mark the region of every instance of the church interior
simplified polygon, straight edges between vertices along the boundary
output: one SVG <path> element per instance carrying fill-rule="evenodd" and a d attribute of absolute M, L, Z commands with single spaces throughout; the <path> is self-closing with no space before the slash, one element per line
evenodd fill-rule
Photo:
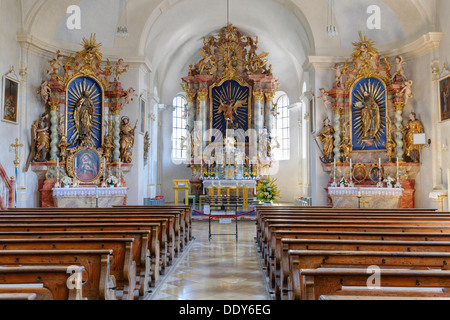
<path fill-rule="evenodd" d="M 447 264 L 450 241 L 449 154 L 450 100 L 450 0 L 0 0 L 0 136 L 0 262 L 0 300 L 428 300 L 449 300 L 450 274 Z"/>

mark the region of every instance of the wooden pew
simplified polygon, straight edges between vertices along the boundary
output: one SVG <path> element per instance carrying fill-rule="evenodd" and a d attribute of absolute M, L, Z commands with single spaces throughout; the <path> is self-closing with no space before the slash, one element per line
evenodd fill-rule
<path fill-rule="evenodd" d="M 4 250 L 0 252 L 0 265 L 7 266 L 23 266 L 50 265 L 83 266 L 88 277 L 83 286 L 83 295 L 90 300 L 116 300 L 115 287 L 115 278 L 110 273 L 110 267 L 113 262 L 112 250 Z M 0 274 L 3 273 L 3 269 L 0 269 Z"/>
<path fill-rule="evenodd" d="M 441 297 L 450 298 L 450 291 L 446 288 L 409 288 L 383 287 L 375 289 L 366 286 L 362 287 L 343 287 L 339 290 L 332 294 L 341 297 L 347 296 L 354 297 L 389 297 L 393 298 L 402 297 L 419 298 L 437 298 Z"/>
<path fill-rule="evenodd" d="M 342 240 L 316 239 L 282 239 L 282 252 L 281 257 L 273 267 L 275 271 L 273 276 L 276 277 L 275 282 L 281 292 L 287 290 L 290 272 L 290 260 L 289 251 L 294 250 L 339 251 L 379 251 L 402 252 L 450 252 L 450 234 L 449 241 L 444 242 L 424 241 L 403 241 L 357 240 Z"/>
<path fill-rule="evenodd" d="M 20 239 L 31 239 L 42 240 L 46 239 L 50 241 L 53 239 L 97 239 L 97 241 L 102 241 L 102 239 L 115 238 L 121 237 L 122 239 L 129 238 L 134 239 L 133 246 L 133 259 L 136 263 L 136 273 L 139 277 L 139 295 L 144 296 L 149 290 L 149 285 L 154 285 L 156 280 L 152 269 L 151 268 L 150 253 L 148 246 L 150 235 L 150 230 L 124 230 L 120 231 L 114 230 L 112 231 L 49 231 L 27 232 L 0 232 L 0 239 Z M 94 246 L 93 249 L 100 249 Z"/>
<path fill-rule="evenodd" d="M 0 286 L 0 294 L 36 294 L 35 300 L 53 300 L 53 295 L 51 291 L 45 287 L 41 284 L 11 284 L 4 287 Z"/>
<path fill-rule="evenodd" d="M 151 223 L 160 223 L 160 232 L 156 233 L 160 244 L 160 256 L 162 259 L 162 272 L 169 265 L 174 258 L 175 254 L 174 231 L 170 224 L 170 222 L 173 217 L 161 218 L 155 217 L 131 219 L 121 218 L 121 216 L 103 217 L 96 217 L 88 214 L 84 215 L 72 217 L 71 215 L 67 216 L 60 214 L 48 219 L 39 216 L 27 218 L 22 215 L 18 217 L 10 216 L 0 216 L 0 224 L 9 224 L 13 222 L 20 224 L 59 223 L 70 223 L 74 222 L 81 223 L 99 222 L 110 223 L 140 223 L 144 224 Z"/>
<path fill-rule="evenodd" d="M 328 295 L 323 295 L 325 296 L 320 296 L 319 300 L 328 301 L 335 301 L 358 300 L 384 300 L 382 301 L 389 300 L 416 300 L 414 301 L 421 300 L 431 300 L 435 301 L 442 300 L 450 300 L 450 297 L 426 297 L 420 296 L 416 297 L 400 296 L 350 296 Z"/>
<path fill-rule="evenodd" d="M 160 258 L 160 248 L 159 241 L 157 237 L 160 225 L 157 223 L 111 223 L 107 222 L 103 223 L 78 223 L 73 222 L 68 224 L 58 224 L 54 223 L 38 224 L 0 224 L 0 232 L 5 232 L 9 233 L 16 232 L 28 232 L 57 231 L 78 231 L 76 232 L 85 231 L 134 231 L 145 230 L 150 231 L 150 235 L 148 246 L 150 248 L 151 268 L 156 278 L 159 276 Z"/>
<path fill-rule="evenodd" d="M 307 269 L 299 270 L 302 280 L 301 296 L 306 300 L 317 300 L 323 295 L 331 295 L 339 290 L 343 286 L 366 286 L 368 279 L 368 275 L 365 269 L 356 269 L 346 268 L 328 269 L 325 268 L 321 269 Z M 383 287 L 440 288 L 450 288 L 450 271 L 444 270 L 385 270 L 381 269 L 380 274 Z"/>
<path fill-rule="evenodd" d="M 37 296 L 36 293 L 28 293 L 30 294 L 24 293 L 0 293 L 0 301 L 4 301 L 19 300 L 19 301 L 24 300 L 35 300 Z"/>
<path fill-rule="evenodd" d="M 353 268 L 357 267 L 363 269 L 366 273 L 366 283 L 370 276 L 366 271 L 367 267 L 372 266 L 377 266 L 381 268 L 390 268 L 394 267 L 406 269 L 426 269 L 431 268 L 444 270 L 448 270 L 448 262 L 450 258 L 450 253 L 446 252 L 399 252 L 377 251 L 327 251 L 305 250 L 289 250 L 291 264 L 290 269 L 289 298 L 297 300 L 300 299 L 305 299 L 302 289 L 303 285 L 303 279 L 300 274 L 300 270 L 305 269 L 334 268 L 338 269 L 347 268 Z M 348 286 L 352 284 L 345 284 Z"/>
<path fill-rule="evenodd" d="M 52 239 L 0 239 L 0 250 L 65 250 L 95 250 L 108 249 L 113 250 L 114 263 L 110 265 L 110 274 L 114 276 L 116 281 L 116 286 L 123 291 L 123 300 L 132 300 L 134 297 L 134 291 L 136 287 L 136 258 L 140 260 L 139 256 L 133 257 L 133 245 L 134 239 L 126 238 L 121 238 L 117 239 L 107 238 L 77 239 L 72 239 L 54 238 Z"/>
<path fill-rule="evenodd" d="M 38 283 L 42 284 L 44 288 L 50 292 L 54 300 L 83 300 L 83 289 L 69 288 L 67 285 L 67 281 L 70 275 L 67 272 L 69 266 L 53 265 L 45 265 L 33 266 L 29 266 L 9 267 L 0 266 L 0 284 L 11 284 L 15 285 L 20 284 L 27 284 Z M 84 266 L 79 269 L 82 273 L 84 270 Z"/>

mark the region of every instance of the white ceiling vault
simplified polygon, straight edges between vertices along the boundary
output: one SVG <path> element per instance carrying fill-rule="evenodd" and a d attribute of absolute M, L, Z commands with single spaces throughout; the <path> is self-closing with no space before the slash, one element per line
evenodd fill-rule
<path fill-rule="evenodd" d="M 187 74 L 189 65 L 197 62 L 201 57 L 198 50 L 202 45 L 203 38 L 218 32 L 227 24 L 227 0 L 126 0 L 129 37 L 119 38 L 115 36 L 117 26 L 125 20 L 120 0 L 20 0 L 22 15 L 22 33 L 30 36 L 40 42 L 48 44 L 48 48 L 59 48 L 69 51 L 77 51 L 83 37 L 89 37 L 91 33 L 97 33 L 97 41 L 104 43 L 102 49 L 104 56 L 112 59 L 122 57 L 131 59 L 146 58 L 152 68 L 153 83 L 157 83 L 161 99 L 165 104 L 179 89 L 180 78 Z M 362 30 L 366 36 L 372 37 L 381 51 L 407 45 L 428 32 L 436 31 L 436 0 L 336 0 L 336 22 L 340 36 L 332 40 L 326 36 L 328 0 L 230 0 L 230 22 L 246 34 L 259 37 L 259 50 L 269 52 L 269 59 L 275 75 L 281 76 L 282 90 L 296 95 L 302 86 L 303 77 L 302 66 L 308 56 L 346 56 L 352 52 L 351 43 L 358 39 L 358 31 Z M 70 30 L 66 27 L 67 9 L 71 5 L 80 5 L 82 30 Z M 369 5 L 378 5 L 381 10 L 381 30 L 368 30 L 366 24 L 369 16 L 366 11 Z"/>

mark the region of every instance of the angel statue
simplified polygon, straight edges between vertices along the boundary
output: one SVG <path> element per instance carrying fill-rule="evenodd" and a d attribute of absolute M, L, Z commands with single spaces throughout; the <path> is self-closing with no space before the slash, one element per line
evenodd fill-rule
<path fill-rule="evenodd" d="M 329 97 L 327 92 L 323 87 L 322 89 L 321 87 L 320 92 L 322 95 L 319 97 L 318 98 L 322 99 L 322 100 L 324 104 L 327 109 L 330 108 L 331 108 L 331 103 L 329 99 L 327 98 Z"/>
<path fill-rule="evenodd" d="M 336 88 L 345 90 L 344 89 L 344 83 L 342 78 L 344 73 L 346 70 L 346 68 L 341 64 L 337 63 L 334 67 L 330 68 L 335 71 L 335 84 Z"/>
<path fill-rule="evenodd" d="M 404 87 L 400 93 L 401 94 L 403 94 L 404 99 L 404 103 L 406 107 L 406 105 L 409 99 L 413 97 L 412 90 L 413 81 L 411 80 L 409 80 L 404 83 Z"/>
<path fill-rule="evenodd" d="M 123 107 L 124 106 L 129 104 L 134 100 L 133 97 L 137 97 L 137 93 L 136 95 L 134 88 L 130 87 L 126 92 L 124 99 Z"/>
<path fill-rule="evenodd" d="M 220 104 L 218 112 L 220 113 L 224 113 L 225 120 L 228 121 L 234 122 L 235 118 L 234 115 L 239 107 L 243 107 L 243 105 L 245 102 L 245 100 L 237 100 L 239 101 L 232 100 L 228 103 L 224 102 L 221 98 L 220 100 Z"/>
<path fill-rule="evenodd" d="M 395 83 L 400 83 L 404 81 L 407 81 L 407 78 L 406 78 L 403 66 L 404 65 L 406 64 L 402 56 L 397 56 L 395 59 L 395 68 L 396 70 L 394 74 L 391 79 L 392 82 Z"/>
<path fill-rule="evenodd" d="M 216 61 L 214 57 L 206 52 L 202 49 L 199 49 L 200 52 L 203 58 L 199 62 L 196 67 L 197 67 L 199 74 L 211 74 L 215 73 L 216 69 Z"/>
<path fill-rule="evenodd" d="M 126 72 L 129 66 L 128 64 L 126 65 L 125 66 L 124 61 L 121 57 L 116 64 L 113 69 L 114 79 L 115 82 L 118 82 L 120 79 L 121 74 Z"/>
<path fill-rule="evenodd" d="M 46 105 L 48 101 L 51 91 L 48 81 L 43 80 L 40 86 L 40 89 L 37 90 L 37 93 L 40 94 L 40 95 Z"/>
<path fill-rule="evenodd" d="M 83 144 L 92 142 L 91 136 L 91 132 L 93 123 L 94 111 L 94 105 L 89 95 L 86 91 L 83 91 L 80 98 L 77 102 L 74 109 L 73 113 L 73 117 L 75 121 L 75 126 L 78 134 L 78 138 L 81 142 Z"/>
<path fill-rule="evenodd" d="M 60 148 L 60 152 L 59 156 L 63 159 L 67 156 L 67 147 L 71 144 L 67 142 L 67 135 L 66 137 L 65 133 L 62 133 L 61 137 L 59 141 L 58 146 Z"/>
<path fill-rule="evenodd" d="M 59 50 L 58 50 L 55 55 L 53 59 L 49 61 L 51 68 L 51 70 L 47 71 L 47 74 L 56 75 L 58 75 L 60 68 L 64 66 L 64 62 L 63 61 L 64 57 L 61 55 Z"/>

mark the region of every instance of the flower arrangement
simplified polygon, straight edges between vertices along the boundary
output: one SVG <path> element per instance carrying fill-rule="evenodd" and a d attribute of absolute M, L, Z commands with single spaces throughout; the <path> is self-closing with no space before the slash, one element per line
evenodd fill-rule
<path fill-rule="evenodd" d="M 256 172 L 252 172 L 251 175 L 252 178 L 256 178 L 257 175 Z"/>
<path fill-rule="evenodd" d="M 72 178 L 71 178 L 68 176 L 64 176 L 61 180 L 62 183 L 66 186 L 68 186 L 72 184 L 73 182 Z"/>
<path fill-rule="evenodd" d="M 269 177 L 265 177 L 258 183 L 257 188 L 257 200 L 264 203 L 269 202 L 274 202 L 274 201 L 278 203 L 278 199 L 282 197 L 280 197 L 280 192 L 278 188 L 276 184 L 275 185 L 276 179 L 272 179 Z"/>
<path fill-rule="evenodd" d="M 395 182 L 395 179 L 389 176 L 390 177 L 388 177 L 383 181 L 385 182 L 387 186 L 393 186 Z"/>
<path fill-rule="evenodd" d="M 345 179 L 344 177 L 339 180 L 339 184 L 342 186 L 348 186 L 348 182 L 347 179 Z"/>
<path fill-rule="evenodd" d="M 114 176 L 110 175 L 106 180 L 107 183 L 111 186 L 112 186 L 118 183 L 118 178 Z"/>
<path fill-rule="evenodd" d="M 203 172 L 203 178 L 208 178 L 209 177 L 208 172 L 204 171 L 206 172 Z"/>
<path fill-rule="evenodd" d="M 243 176 L 244 178 L 248 178 L 249 177 L 249 173 L 248 172 L 244 172 Z"/>
<path fill-rule="evenodd" d="M 211 172 L 210 176 L 213 178 L 216 178 L 217 175 L 216 172 L 212 171 L 214 172 Z"/>

